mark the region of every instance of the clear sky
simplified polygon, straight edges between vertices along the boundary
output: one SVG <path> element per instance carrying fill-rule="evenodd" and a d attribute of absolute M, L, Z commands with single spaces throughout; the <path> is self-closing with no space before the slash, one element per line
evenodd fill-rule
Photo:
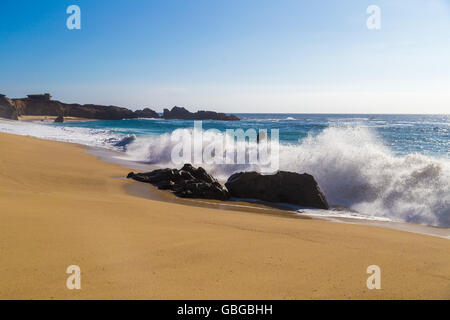
<path fill-rule="evenodd" d="M 0 0 L 0 92 L 11 97 L 21 97 L 29 93 L 50 92 L 56 99 L 66 102 L 110 104 L 134 108 L 150 107 L 158 111 L 175 105 L 184 106 L 192 110 L 205 109 L 228 112 L 351 113 L 450 113 L 450 0 L 278 0 L 52 0 Z M 81 7 L 81 30 L 66 29 L 67 7 L 73 3 Z M 368 5 L 378 5 L 381 10 L 381 30 L 369 30 L 366 26 Z"/>

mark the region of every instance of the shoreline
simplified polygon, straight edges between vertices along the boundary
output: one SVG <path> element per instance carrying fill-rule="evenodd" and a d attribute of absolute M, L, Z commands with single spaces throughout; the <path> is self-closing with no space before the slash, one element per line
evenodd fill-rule
<path fill-rule="evenodd" d="M 26 122 L 34 122 L 39 123 L 42 121 L 49 121 L 53 122 L 57 117 L 58 116 L 38 116 L 27 115 L 23 116 L 19 116 L 17 121 Z M 77 121 L 96 121 L 96 119 L 92 119 L 76 117 L 64 117 L 64 121 L 66 122 Z M 14 121 L 14 120 L 5 119 L 1 119 L 1 120 L 5 120 Z"/>
<path fill-rule="evenodd" d="M 127 171 L 126 167 L 98 160 L 85 146 L 0 133 L 0 142 L 7 152 L 0 154 L 0 224 L 1 262 L 0 299 L 450 299 L 450 263 L 448 259 L 450 243 L 447 239 L 371 226 L 337 223 L 316 219 L 289 219 L 274 215 L 250 214 L 241 210 L 215 210 L 130 196 L 125 190 L 133 183 L 123 178 Z M 82 290 L 66 290 L 66 267 L 74 264 L 81 266 L 82 276 Z M 369 290 L 366 286 L 366 268 L 374 263 L 382 268 L 382 290 Z"/>
<path fill-rule="evenodd" d="M 126 190 L 130 195 L 153 200 L 186 205 L 197 207 L 203 207 L 224 210 L 243 211 L 251 213 L 268 214 L 276 215 L 296 219 L 314 219 L 342 223 L 381 227 L 391 229 L 438 237 L 446 239 L 450 239 L 450 228 L 439 227 L 395 221 L 386 221 L 367 218 L 361 217 L 355 218 L 339 216 L 314 214 L 322 210 L 316 209 L 305 209 L 309 213 L 303 214 L 293 209 L 287 204 L 266 203 L 256 200 L 251 202 L 244 199 L 239 199 L 226 201 L 222 201 L 203 199 L 186 199 L 177 197 L 170 192 L 165 190 L 158 190 L 154 185 L 131 180 L 132 184 L 126 187 Z M 120 165 L 130 170 L 138 170 L 144 172 L 161 168 L 156 166 L 124 159 L 123 154 L 120 152 L 98 147 L 88 147 L 81 145 L 80 146 L 86 147 L 86 152 L 98 157 L 99 161 L 107 162 Z M 223 184 L 226 181 L 219 181 Z"/>
<path fill-rule="evenodd" d="M 270 212 L 276 215 L 284 215 L 294 218 L 300 218 L 315 219 L 341 223 L 357 224 L 375 226 L 427 235 L 440 237 L 446 239 L 450 239 L 450 228 L 441 227 L 397 221 L 387 221 L 382 218 L 375 217 L 371 218 L 369 215 L 351 211 L 350 209 L 342 208 L 336 208 L 326 211 L 331 211 L 337 214 L 319 214 L 323 210 L 316 209 L 294 208 L 288 204 L 265 203 L 259 200 L 247 199 L 240 199 L 229 201 L 221 206 L 213 203 L 211 200 L 199 199 L 184 199 L 176 197 L 171 198 L 163 195 L 165 192 L 160 193 L 159 199 L 150 193 L 147 195 L 140 191 L 135 192 L 132 188 L 131 194 L 135 196 L 137 195 L 143 198 L 174 203 L 178 203 L 193 206 L 214 208 L 235 210 L 239 210 L 239 206 L 244 210 L 265 213 Z M 98 146 L 91 146 L 76 142 L 45 139 L 37 137 L 29 136 L 34 138 L 43 140 L 74 144 L 84 148 L 87 153 L 95 155 L 101 161 L 117 164 L 132 170 L 137 170 L 143 172 L 161 168 L 161 167 L 131 160 L 127 160 L 125 155 L 122 151 L 114 150 Z M 25 116 L 29 118 L 20 121 L 34 123 L 38 124 L 42 121 L 47 120 L 53 116 Z M 92 119 L 72 118 L 67 121 L 96 121 Z M 349 216 L 348 214 L 340 215 L 340 212 L 349 213 L 355 213 L 356 217 Z M 227 181 L 225 180 L 218 180 L 223 184 Z M 0 119 L 9 122 L 13 120 Z M 14 135 L 14 133 L 5 133 Z M 28 136 L 19 134 L 19 136 Z"/>
<path fill-rule="evenodd" d="M 154 186 L 140 182 L 133 181 L 130 185 L 125 186 L 125 190 L 132 196 L 138 197 L 146 199 L 203 208 L 209 208 L 217 210 L 229 210 L 255 214 L 272 215 L 279 217 L 293 219 L 312 219 L 337 223 L 351 224 L 367 226 L 371 226 L 436 237 L 444 239 L 450 240 L 450 230 L 445 228 L 391 221 L 381 221 L 365 219 L 326 216 L 303 214 L 287 209 L 273 207 L 268 204 L 260 203 L 254 203 L 238 200 L 223 201 L 203 199 L 185 199 L 177 197 L 169 192 L 159 190 Z"/>

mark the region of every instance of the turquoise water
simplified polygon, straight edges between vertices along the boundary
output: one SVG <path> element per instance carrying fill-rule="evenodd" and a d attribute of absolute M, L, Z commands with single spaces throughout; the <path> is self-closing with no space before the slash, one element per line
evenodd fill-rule
<path fill-rule="evenodd" d="M 282 143 L 296 144 L 309 135 L 315 135 L 329 127 L 356 126 L 370 128 L 394 153 L 403 155 L 416 152 L 427 155 L 433 155 L 448 158 L 450 154 L 450 115 L 368 115 L 296 114 L 237 114 L 242 120 L 238 122 L 208 121 L 203 121 L 203 129 L 207 130 L 212 128 L 224 131 L 228 129 L 280 129 L 280 139 Z M 110 121 L 72 122 L 54 125 L 68 127 L 79 127 L 93 129 L 105 129 L 117 134 L 126 135 L 135 134 L 136 136 L 157 135 L 168 133 L 180 128 L 193 128 L 193 121 L 132 119 L 134 120 Z"/>

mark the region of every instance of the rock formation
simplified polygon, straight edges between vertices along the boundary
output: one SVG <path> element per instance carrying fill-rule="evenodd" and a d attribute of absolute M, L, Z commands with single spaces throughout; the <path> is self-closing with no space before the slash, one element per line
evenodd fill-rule
<path fill-rule="evenodd" d="M 137 117 L 142 118 L 152 118 L 156 119 L 160 118 L 159 114 L 153 110 L 149 108 L 145 108 L 141 110 L 137 110 L 134 112 Z"/>
<path fill-rule="evenodd" d="M 160 169 L 145 173 L 136 173 L 130 172 L 127 177 L 142 182 L 150 183 L 163 190 L 172 190 L 176 196 L 186 198 L 197 198 L 223 200 L 229 199 L 229 193 L 217 180 L 210 175 L 201 167 L 195 168 L 189 164 L 185 164 L 182 169 Z"/>
<path fill-rule="evenodd" d="M 56 123 L 63 123 L 64 121 L 64 117 L 60 115 L 53 121 Z"/>
<path fill-rule="evenodd" d="M 41 98 L 44 95 L 29 95 L 28 98 L 16 99 L 12 99 L 14 105 L 17 111 L 18 115 L 52 116 L 78 117 L 82 118 L 104 120 L 116 120 L 133 118 L 137 118 L 133 111 L 124 108 L 113 106 L 107 106 L 88 104 L 84 105 L 76 104 L 67 104 L 59 101 Z"/>
<path fill-rule="evenodd" d="M 139 118 L 160 118 L 159 114 L 150 108 L 134 111 L 122 107 L 87 104 L 82 105 L 78 104 L 69 104 L 51 99 L 51 95 L 47 93 L 45 94 L 38 94 L 28 95 L 27 98 L 14 99 L 10 99 L 0 94 L 0 117 L 3 118 L 18 120 L 18 116 L 24 115 L 43 116 L 57 116 L 72 117 L 103 120 L 115 120 Z M 170 111 L 165 108 L 163 118 L 168 119 L 195 120 L 220 120 L 227 121 L 240 119 L 235 116 L 211 111 L 199 111 L 195 113 L 190 112 L 184 108 L 175 107 Z"/>
<path fill-rule="evenodd" d="M 326 200 L 313 176 L 305 173 L 301 174 L 283 171 L 280 171 L 273 175 L 262 175 L 256 172 L 242 172 L 233 174 L 225 184 L 231 196 L 241 198 L 246 198 L 257 199 L 270 202 L 287 203 L 307 207 L 312 207 L 322 209 L 330 209 Z"/>
<path fill-rule="evenodd" d="M 116 120 L 137 118 L 133 111 L 125 108 L 114 106 L 108 106 L 88 104 L 83 105 L 75 104 L 63 104 L 64 108 L 64 116 L 77 117 L 82 118 L 104 120 Z"/>
<path fill-rule="evenodd" d="M 208 120 L 231 121 L 235 121 L 240 119 L 233 115 L 227 115 L 223 113 L 219 113 L 211 111 L 200 111 L 193 113 L 182 107 L 174 106 L 172 110 L 164 109 L 163 113 L 162 118 L 166 119 L 189 120 Z"/>

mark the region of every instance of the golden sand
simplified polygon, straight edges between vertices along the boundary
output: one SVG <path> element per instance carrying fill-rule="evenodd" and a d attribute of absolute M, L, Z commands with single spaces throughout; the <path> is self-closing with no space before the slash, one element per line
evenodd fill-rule
<path fill-rule="evenodd" d="M 41 121 L 53 121 L 58 117 L 56 116 L 41 116 L 25 115 L 21 115 L 23 116 L 19 116 L 18 119 L 20 121 L 30 122 Z M 64 121 L 93 121 L 96 119 L 91 119 L 76 117 L 64 117 Z"/>
<path fill-rule="evenodd" d="M 77 145 L 4 134 L 0 134 L 0 299 L 7 299 L 167 299 L 229 299 L 267 299 L 322 298 L 329 299 L 428 298 L 450 299 L 450 241 L 446 239 L 376 227 L 329 222 L 312 219 L 293 219 L 280 216 L 201 208 L 151 200 L 129 195 L 124 188 L 135 182 L 121 178 L 130 171 L 118 165 L 101 162 Z M 65 269 L 70 265 L 78 265 L 82 269 L 81 290 L 67 290 Z M 381 290 L 369 290 L 366 286 L 366 267 L 377 264 L 381 269 Z"/>

